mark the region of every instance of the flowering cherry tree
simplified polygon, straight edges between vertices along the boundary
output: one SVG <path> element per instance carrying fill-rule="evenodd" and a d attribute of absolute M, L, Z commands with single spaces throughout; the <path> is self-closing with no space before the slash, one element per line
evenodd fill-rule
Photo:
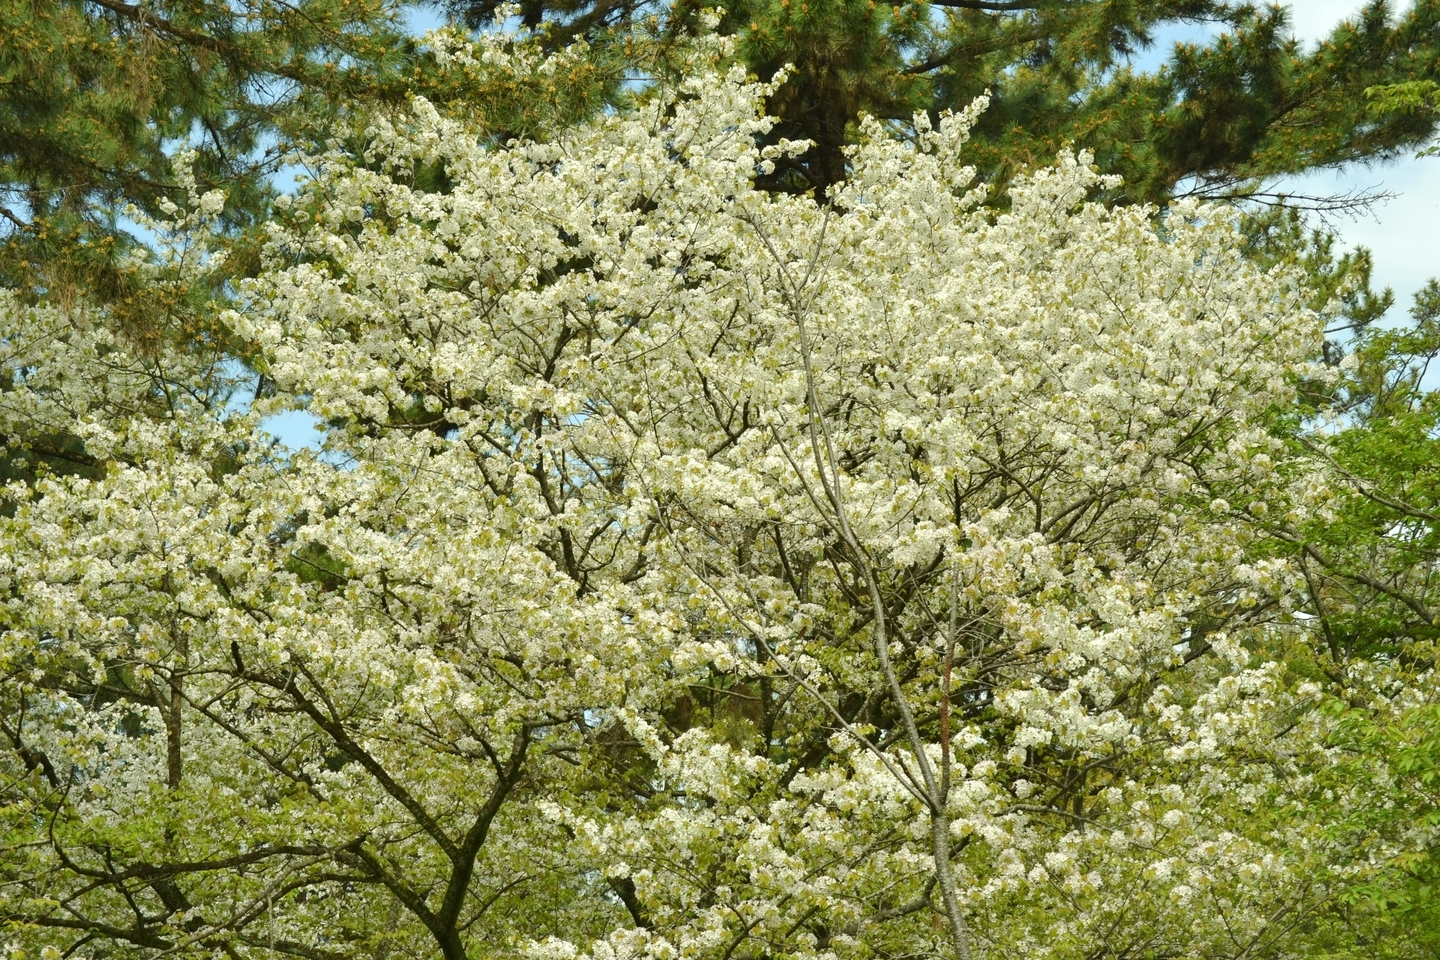
<path fill-rule="evenodd" d="M 1297 273 L 1247 263 L 1225 211 L 1180 202 L 1166 216 L 1086 202 L 1106 180 L 1073 154 L 1021 180 L 997 214 L 963 162 L 970 114 L 946 117 L 907 142 L 872 124 L 832 202 L 756 191 L 753 179 L 803 143 L 757 148 L 768 86 L 702 63 L 690 78 L 547 142 L 484 147 L 483 131 L 417 101 L 406 118 L 375 118 L 359 156 L 336 151 L 271 226 L 264 267 L 223 322 L 262 381 L 247 409 L 205 349 L 143 354 L 69 311 L 3 301 L 4 435 L 67 428 L 84 441 L 86 471 L 40 473 L 5 494 L 0 657 L 0 908 L 15 955 L 592 958 L 1286 956 L 1315 908 L 1372 855 L 1305 816 L 1326 744 L 1315 692 L 1277 664 L 1277 651 L 1308 642 L 1290 616 L 1295 579 L 1267 525 L 1325 508 L 1316 467 L 1291 455 L 1271 430 L 1321 337 Z M 203 228 L 220 203 L 212 194 L 176 208 L 168 284 L 218 267 Z M 259 432 L 265 416 L 303 408 L 326 424 L 325 450 L 281 455 Z M 462 68 L 548 69 L 495 38 L 446 54 Z"/>

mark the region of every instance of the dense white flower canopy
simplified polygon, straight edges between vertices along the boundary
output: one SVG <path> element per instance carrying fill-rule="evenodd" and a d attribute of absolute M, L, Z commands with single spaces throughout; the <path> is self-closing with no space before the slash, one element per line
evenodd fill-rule
<path fill-rule="evenodd" d="M 265 267 L 224 320 L 264 382 L 248 411 L 222 401 L 216 364 L 194 354 L 141 355 L 63 310 L 4 304 L 2 432 L 73 429 L 94 468 L 11 486 L 0 526 L 4 756 L 0 904 L 16 946 L 78 955 L 679 957 L 1288 956 L 1287 935 L 1358 855 L 1306 822 L 1304 762 L 1325 748 L 1305 696 L 1265 651 L 1302 638 L 1286 623 L 1292 577 L 1264 522 L 1325 508 L 1309 469 L 1274 436 L 1321 335 L 1297 273 L 1247 262 L 1225 210 L 1180 203 L 1164 216 L 1086 202 L 1102 179 L 1083 156 L 1063 155 L 993 207 L 962 161 L 970 115 L 946 117 L 911 143 L 872 126 L 833 202 L 756 191 L 755 174 L 798 145 L 758 148 L 767 86 L 701 64 L 692 78 L 547 142 L 487 146 L 475 128 L 418 102 L 404 120 L 375 119 L 363 157 L 335 152 L 271 228 Z M 257 429 L 264 415 L 298 407 L 326 423 L 326 453 L 277 457 Z M 204 271 L 203 226 L 216 200 L 195 197 L 176 222 L 176 262 Z M 453 56 L 491 63 L 511 55 L 495 37 Z"/>

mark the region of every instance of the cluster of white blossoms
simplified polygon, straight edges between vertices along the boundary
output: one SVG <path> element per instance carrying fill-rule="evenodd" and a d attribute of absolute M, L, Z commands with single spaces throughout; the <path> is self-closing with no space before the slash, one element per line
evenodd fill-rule
<path fill-rule="evenodd" d="M 1298 273 L 1247 262 L 1226 211 L 1181 201 L 1166 214 L 1087 201 L 1106 180 L 1075 154 L 1024 178 L 994 207 L 963 162 L 969 113 L 900 141 L 871 123 L 832 202 L 756 190 L 755 175 L 803 144 L 764 145 L 766 84 L 699 68 L 693 77 L 546 142 L 486 148 L 478 131 L 417 101 L 409 117 L 374 120 L 363 157 L 334 153 L 270 228 L 264 267 L 223 322 L 263 384 L 247 411 L 213 398 L 215 368 L 179 351 L 144 357 L 68 315 L 3 301 L 4 433 L 66 429 L 93 445 L 94 468 L 10 485 L 0 524 L 0 706 L 5 738 L 0 907 L 18 947 L 125 955 L 759 958 L 969 955 L 996 958 L 1286 955 L 1295 926 L 1358 855 L 1305 818 L 1306 764 L 1324 759 L 1324 725 L 1267 651 L 1306 641 L 1285 619 L 1291 579 L 1264 519 L 1304 516 L 1309 472 L 1273 430 L 1322 335 Z M 258 425 L 283 409 L 305 409 L 325 423 L 325 454 L 276 455 Z"/>

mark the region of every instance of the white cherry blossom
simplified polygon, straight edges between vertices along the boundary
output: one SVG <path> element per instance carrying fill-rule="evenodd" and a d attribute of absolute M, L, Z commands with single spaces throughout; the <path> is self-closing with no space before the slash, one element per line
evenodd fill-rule
<path fill-rule="evenodd" d="M 478 128 L 417 100 L 408 115 L 370 117 L 363 155 L 328 154 L 305 191 L 277 206 L 261 271 L 223 321 L 269 386 L 243 414 L 227 407 L 214 362 L 179 351 L 143 357 L 85 316 L 0 298 L 1 434 L 71 430 L 96 467 L 10 485 L 1 522 L 5 850 L 0 906 L 16 950 L 73 949 L 74 955 L 387 956 L 578 958 L 1299 956 L 1284 918 L 1321 904 L 1362 856 L 1304 819 L 1308 769 L 1325 762 L 1325 726 L 1272 651 L 1308 640 L 1285 616 L 1295 577 L 1257 517 L 1301 517 L 1325 501 L 1324 481 L 1273 429 L 1322 336 L 1298 272 L 1250 263 L 1225 210 L 1182 201 L 1165 214 L 1089 202 L 1106 180 L 1084 155 L 1064 154 L 991 204 L 964 161 L 966 132 L 984 103 L 902 142 L 872 122 L 832 203 L 757 191 L 753 178 L 804 145 L 759 146 L 767 86 L 698 56 L 691 77 L 546 142 L 487 147 Z M 204 273 L 204 223 L 220 202 L 210 193 L 176 206 L 169 277 Z M 303 408 L 325 423 L 325 451 L 281 455 L 261 441 L 264 416 Z M 545 70 L 495 36 L 447 53 L 456 63 Z M 417 187 L 417 167 L 444 168 L 444 190 Z"/>

